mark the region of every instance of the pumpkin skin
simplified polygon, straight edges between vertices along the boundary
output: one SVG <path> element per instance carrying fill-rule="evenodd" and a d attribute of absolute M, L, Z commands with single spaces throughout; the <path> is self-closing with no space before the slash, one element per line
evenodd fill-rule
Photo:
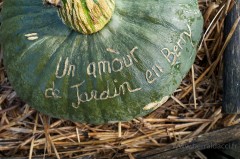
<path fill-rule="evenodd" d="M 196 53 L 196 49 L 201 36 L 203 21 L 196 0 L 140 0 L 136 1 L 128 0 L 116 0 L 115 10 L 110 22 L 99 32 L 89 35 L 80 34 L 64 24 L 59 17 L 56 7 L 44 6 L 41 0 L 6 0 L 1 15 L 2 23 L 0 35 L 4 53 L 4 63 L 10 81 L 19 96 L 31 106 L 44 113 L 55 117 L 96 124 L 118 121 L 126 121 L 152 112 L 157 107 L 152 107 L 153 103 L 164 100 L 175 91 L 193 63 Z"/>

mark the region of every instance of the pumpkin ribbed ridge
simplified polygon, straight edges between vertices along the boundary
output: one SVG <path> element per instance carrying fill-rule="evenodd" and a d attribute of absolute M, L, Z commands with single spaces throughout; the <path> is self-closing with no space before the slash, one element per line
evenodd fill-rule
<path fill-rule="evenodd" d="M 65 24 L 69 26 L 73 29 L 79 32 L 86 34 L 91 34 L 97 32 L 103 28 L 110 20 L 112 16 L 115 6 L 115 1 L 113 0 L 98 0 L 98 2 L 97 2 L 93 0 L 65 0 L 67 1 L 63 1 L 63 5 L 59 10 L 59 14 Z"/>

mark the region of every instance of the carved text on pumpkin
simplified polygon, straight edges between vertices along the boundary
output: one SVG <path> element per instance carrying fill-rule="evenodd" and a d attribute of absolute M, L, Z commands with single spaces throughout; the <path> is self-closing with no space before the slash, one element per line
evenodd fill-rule
<path fill-rule="evenodd" d="M 163 69 L 160 65 L 159 63 L 155 63 L 155 64 L 152 68 L 151 70 L 147 70 L 145 76 L 148 83 L 150 84 L 154 83 L 157 79 L 158 78 L 160 77 L 161 73 L 163 73 Z"/>
<path fill-rule="evenodd" d="M 111 61 L 107 61 L 91 62 L 87 67 L 87 73 L 89 76 L 93 76 L 93 77 L 97 78 L 97 75 L 103 75 L 105 73 L 120 72 L 125 68 L 127 68 L 133 65 L 133 62 L 135 62 L 137 63 L 138 61 L 134 54 L 135 52 L 135 51 L 139 48 L 135 47 L 130 51 L 129 55 L 124 56 L 126 57 L 119 58 L 115 58 Z"/>
<path fill-rule="evenodd" d="M 165 48 L 161 49 L 161 52 L 166 59 L 171 65 L 175 65 L 177 62 L 177 58 L 179 58 L 181 54 L 181 50 L 183 49 L 183 45 L 188 43 L 187 42 L 186 37 L 190 39 L 191 43 L 191 44 L 194 48 L 194 45 L 192 39 L 192 33 L 191 28 L 187 23 L 188 31 L 189 32 L 185 31 L 180 34 L 180 35 L 178 40 L 176 44 L 173 48 L 173 50 L 172 52 L 169 48 Z"/>
<path fill-rule="evenodd" d="M 71 86 L 71 88 L 75 89 L 77 98 L 77 103 L 72 103 L 72 106 L 77 109 L 82 104 L 80 103 L 84 103 L 92 101 L 92 100 L 101 101 L 109 99 L 115 98 L 121 95 L 125 95 L 127 92 L 132 93 L 136 92 L 141 90 L 143 88 L 133 88 L 130 84 L 129 82 L 124 82 L 120 85 L 117 88 L 115 85 L 117 85 L 117 80 L 114 80 L 114 84 L 114 88 L 110 88 L 109 80 L 108 82 L 107 80 L 107 85 L 105 90 L 101 91 L 96 90 L 92 90 L 89 92 L 82 92 L 80 91 L 80 87 L 86 82 L 84 81 L 78 84 Z M 115 90 L 111 92 L 112 89 L 114 89 Z"/>
<path fill-rule="evenodd" d="M 97 62 L 91 62 L 87 67 L 87 74 L 96 78 L 98 74 L 99 76 L 103 75 L 105 73 L 120 72 L 125 68 L 127 68 L 133 65 L 133 62 L 138 62 L 138 61 L 134 54 L 135 52 L 135 51 L 139 48 L 135 47 L 130 51 L 130 53 L 124 57 L 119 58 L 115 58 L 111 61 L 107 61 L 105 60 Z M 56 67 L 55 76 L 60 79 L 66 77 L 64 76 L 69 76 L 74 77 L 76 72 L 76 65 L 72 64 L 69 59 L 69 57 L 67 57 L 63 63 L 63 57 L 60 57 Z M 108 50 L 109 52 L 109 47 Z"/>
<path fill-rule="evenodd" d="M 66 59 L 64 63 L 64 68 L 61 74 L 61 76 L 59 72 L 61 63 L 62 61 L 62 57 L 60 57 L 59 62 L 58 62 L 55 74 L 57 78 L 62 78 L 66 76 L 66 75 L 74 77 L 75 75 L 76 66 L 72 64 L 70 64 L 68 56 Z"/>
<path fill-rule="evenodd" d="M 181 50 L 183 49 L 183 45 L 187 44 L 187 39 L 185 38 L 189 38 L 191 42 L 191 44 L 194 48 L 194 45 L 192 39 L 192 33 L 191 29 L 189 25 L 187 25 L 188 27 L 188 31 L 190 32 L 185 31 L 180 34 L 178 41 L 177 41 L 175 46 L 173 47 L 173 51 L 172 51 L 168 48 L 164 48 L 160 51 L 162 54 L 166 59 L 168 63 L 172 66 L 176 65 L 178 63 L 177 59 L 181 56 Z M 157 78 L 160 78 L 160 74 L 163 73 L 163 70 L 159 63 L 155 63 L 152 67 L 153 68 L 149 69 L 145 72 L 145 76 L 146 80 L 149 84 L 156 82 Z"/>
<path fill-rule="evenodd" d="M 55 98 L 56 99 L 61 98 L 60 94 L 60 90 L 59 90 L 55 88 L 55 84 L 53 81 L 52 86 L 51 88 L 47 88 L 45 91 L 45 97 L 48 98 Z"/>
<path fill-rule="evenodd" d="M 133 93 L 143 89 L 140 87 L 133 88 L 128 81 L 123 82 L 120 86 L 115 79 L 111 86 L 109 81 L 106 82 L 106 89 L 103 91 L 96 90 L 94 89 L 89 92 L 81 92 L 81 88 L 85 85 L 85 81 L 70 87 L 72 89 L 76 92 L 77 102 L 72 104 L 73 108 L 77 108 L 83 103 L 89 102 L 93 100 L 98 101 L 110 99 L 126 94 L 126 92 Z M 129 53 L 123 57 L 115 58 L 109 61 L 108 60 L 104 60 L 96 62 L 92 62 L 87 65 L 86 69 L 87 75 L 97 78 L 97 76 L 101 76 L 107 73 L 120 72 L 125 68 L 129 68 L 129 67 L 133 66 L 134 62 L 137 63 L 139 62 L 135 54 L 138 47 L 134 47 Z M 194 46 L 192 39 L 192 33 L 191 29 L 188 24 L 188 31 L 183 31 L 179 36 L 179 38 L 175 45 L 172 49 L 168 48 L 159 49 L 159 53 L 163 55 L 163 56 L 172 67 L 178 63 L 178 59 L 181 55 L 181 52 L 187 43 L 188 39 L 191 41 L 191 45 Z M 76 72 L 76 66 L 70 62 L 68 56 L 63 63 L 63 59 L 60 56 L 55 73 L 56 78 L 60 79 L 66 76 L 74 77 Z M 162 65 L 160 61 L 157 61 L 148 69 L 145 72 L 145 79 L 148 84 L 152 84 L 158 80 L 164 72 L 163 68 L 160 66 Z M 56 89 L 53 81 L 52 87 L 45 90 L 45 97 L 48 98 L 56 98 L 54 99 L 60 98 L 60 90 Z M 117 51 L 109 48 L 106 50 L 117 55 L 121 54 Z"/>

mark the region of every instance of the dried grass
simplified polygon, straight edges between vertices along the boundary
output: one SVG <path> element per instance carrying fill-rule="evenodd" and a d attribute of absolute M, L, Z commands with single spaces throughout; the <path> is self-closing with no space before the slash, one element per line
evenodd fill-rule
<path fill-rule="evenodd" d="M 103 158 L 126 157 L 133 159 L 136 152 L 140 153 L 158 147 L 163 147 L 171 143 L 201 134 L 206 133 L 217 128 L 221 128 L 239 123 L 240 119 L 237 115 L 224 115 L 221 110 L 222 98 L 222 55 L 226 46 L 234 30 L 234 26 L 226 41 L 223 34 L 224 22 L 226 15 L 233 5 L 235 0 L 199 0 L 199 4 L 205 20 L 205 30 L 202 41 L 200 45 L 195 63 L 179 88 L 165 104 L 152 113 L 142 118 L 138 118 L 128 122 L 124 122 L 116 124 L 106 124 L 97 126 L 63 120 L 55 119 L 44 115 L 31 108 L 20 99 L 14 91 L 9 82 L 2 62 L 2 50 L 0 56 L 0 84 L 1 82 L 0 92 L 0 157 L 36 157 L 75 158 L 91 155 L 97 155 Z M 204 155 L 198 151 L 196 155 L 204 159 Z M 3 4 L 0 0 L 0 6 Z"/>

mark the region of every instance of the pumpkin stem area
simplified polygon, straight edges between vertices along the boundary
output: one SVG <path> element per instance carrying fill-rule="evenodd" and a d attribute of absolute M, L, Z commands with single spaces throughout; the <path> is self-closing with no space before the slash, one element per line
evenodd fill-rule
<path fill-rule="evenodd" d="M 65 24 L 70 27 L 76 31 L 77 31 L 84 34 L 92 34 L 97 32 L 104 28 L 104 27 L 110 20 L 113 14 L 115 6 L 115 0 L 60 0 L 62 1 L 62 5 L 58 10 L 60 16 L 64 23 Z"/>

